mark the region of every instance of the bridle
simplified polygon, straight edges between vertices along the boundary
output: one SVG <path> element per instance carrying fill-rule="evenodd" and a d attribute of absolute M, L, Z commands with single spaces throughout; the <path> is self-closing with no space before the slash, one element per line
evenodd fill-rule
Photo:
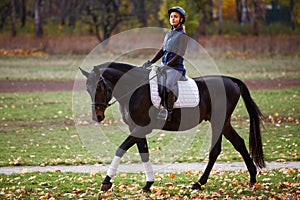
<path fill-rule="evenodd" d="M 111 103 L 109 103 L 110 100 L 108 96 L 109 94 L 111 97 L 112 93 L 112 90 L 102 76 L 101 75 L 97 83 L 96 91 L 98 90 L 100 83 L 103 83 L 107 88 L 104 92 L 105 98 L 105 102 L 94 102 L 91 104 L 93 108 L 97 109 L 95 110 L 100 110 L 101 107 L 103 107 L 105 111 L 105 109 L 111 106 L 117 102 L 117 99 L 116 99 Z M 142 85 L 143 85 L 149 81 L 157 77 L 157 74 L 155 75 L 149 79 L 146 80 L 137 87 L 132 90 L 131 90 L 119 98 L 118 98 L 119 100 L 125 97 L 130 94 Z"/>
<path fill-rule="evenodd" d="M 104 110 L 116 102 L 110 103 L 109 104 L 110 99 L 109 96 L 111 96 L 112 92 L 112 90 L 111 89 L 102 76 L 101 75 L 97 83 L 96 92 L 100 90 L 99 88 L 102 83 L 104 84 L 106 88 L 105 88 L 104 92 L 105 100 L 104 102 L 94 102 L 91 104 L 94 109 L 99 110 L 102 108 L 104 108 Z"/>

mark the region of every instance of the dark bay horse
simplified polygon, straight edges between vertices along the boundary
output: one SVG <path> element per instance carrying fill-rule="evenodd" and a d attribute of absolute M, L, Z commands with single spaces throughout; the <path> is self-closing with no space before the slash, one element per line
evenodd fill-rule
<path fill-rule="evenodd" d="M 87 90 L 91 97 L 92 101 L 92 116 L 94 121 L 101 122 L 105 117 L 105 109 L 110 106 L 110 102 L 113 96 L 118 101 L 123 120 L 129 127 L 130 134 L 119 147 L 116 151 L 115 156 L 107 172 L 107 176 L 102 183 L 101 190 L 106 191 L 112 187 L 111 179 L 116 173 L 120 160 L 127 150 L 136 144 L 138 148 L 146 173 L 146 184 L 143 188 L 144 191 L 150 191 L 150 188 L 154 181 L 154 174 L 151 162 L 149 160 L 149 154 L 146 136 L 154 129 L 160 129 L 170 131 L 179 131 L 191 129 L 203 121 L 210 121 L 212 129 L 212 137 L 211 148 L 209 154 L 209 161 L 203 174 L 198 181 L 192 185 L 192 189 L 199 189 L 207 182 L 209 174 L 221 150 L 222 135 L 231 142 L 234 147 L 241 155 L 245 163 L 250 175 L 250 184 L 253 185 L 256 181 L 257 168 L 265 167 L 260 128 L 260 122 L 262 115 L 258 107 L 251 97 L 248 88 L 241 80 L 231 77 L 217 75 L 194 78 L 199 90 L 200 96 L 200 102 L 197 107 L 187 108 L 178 108 L 174 109 L 171 117 L 171 121 L 166 121 L 156 118 L 159 109 L 154 108 L 150 99 L 149 70 L 123 63 L 109 62 L 94 67 L 91 72 L 87 72 L 81 69 L 82 74 L 87 78 L 86 83 Z M 243 140 L 231 125 L 231 116 L 240 97 L 242 96 L 250 118 L 250 128 L 249 139 L 250 155 Z"/>

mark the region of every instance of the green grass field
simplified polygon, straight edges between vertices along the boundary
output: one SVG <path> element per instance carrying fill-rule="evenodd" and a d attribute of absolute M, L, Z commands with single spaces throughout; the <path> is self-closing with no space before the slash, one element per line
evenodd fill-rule
<path fill-rule="evenodd" d="M 81 140 L 82 134 L 78 134 L 73 120 L 76 117 L 72 111 L 72 91 L 69 92 L 0 93 L 1 124 L 0 129 L 0 166 L 39 165 L 71 165 L 103 163 L 110 163 L 116 146 L 125 138 L 126 134 L 116 134 L 121 128 L 120 123 L 113 111 L 118 109 L 115 105 L 107 111 L 105 122 L 97 126 L 106 134 L 106 138 L 94 138 L 109 146 L 109 141 L 115 145 L 110 152 L 89 151 L 95 149 L 92 145 L 87 147 Z M 171 177 L 169 173 L 156 174 L 156 181 L 152 194 L 141 194 L 139 190 L 144 184 L 144 175 L 139 173 L 121 173 L 114 179 L 115 187 L 111 193 L 103 193 L 103 197 L 109 199 L 128 198 L 151 199 L 172 198 L 176 199 L 201 198 L 246 198 L 250 196 L 278 198 L 299 198 L 299 169 L 278 169 L 267 171 L 261 171 L 258 176 L 259 183 L 252 188 L 245 186 L 249 176 L 246 171 L 231 172 L 213 171 L 209 180 L 203 191 L 193 191 L 188 188 L 191 182 L 196 181 L 201 172 L 190 172 L 174 173 Z M 259 90 L 251 91 L 252 96 L 267 119 L 262 130 L 263 143 L 266 161 L 300 161 L 299 139 L 300 127 L 300 92 L 299 88 L 287 88 L 285 89 Z M 30 173 L 7 175 L 0 174 L 1 185 L 0 194 L 0 199 L 50 199 L 51 197 L 59 199 L 79 198 L 88 199 L 95 197 L 97 193 L 104 174 L 84 174 L 55 172 L 51 173 L 37 173 Z M 73 80 L 83 59 L 83 56 L 65 56 L 61 55 L 44 57 L 0 57 L 0 80 Z M 257 59 L 223 58 L 215 61 L 221 73 L 230 75 L 243 79 L 255 79 L 300 78 L 299 57 L 274 57 Z M 206 134 L 209 127 L 209 123 L 203 123 L 190 133 L 184 133 L 193 135 L 189 146 L 173 155 L 172 161 L 185 162 L 200 162 L 206 160 L 209 146 L 202 147 L 204 143 L 210 139 Z M 149 144 L 152 162 L 167 162 L 171 153 L 161 154 L 171 142 L 176 143 L 176 135 L 180 141 L 180 135 L 168 132 L 149 135 Z M 243 101 L 240 101 L 234 113 L 232 124 L 248 145 L 249 124 L 248 117 Z M 223 162 L 240 161 L 241 157 L 224 137 L 222 147 L 223 151 L 218 160 Z M 126 163 L 141 162 L 137 151 L 134 147 L 122 161 Z M 129 59 L 134 64 L 142 63 L 144 58 Z M 87 122 L 86 128 L 97 125 Z"/>
<path fill-rule="evenodd" d="M 0 166 L 13 165 L 42 165 L 75 164 L 102 162 L 109 163 L 114 151 L 107 153 L 112 155 L 108 157 L 98 157 L 89 153 L 87 148 L 83 147 L 75 128 L 73 121 L 71 92 L 48 92 L 46 93 L 2 93 L 1 98 L 0 107 L 2 111 L 2 116 L 1 137 L 0 146 L 2 154 L 0 162 Z M 290 160 L 300 160 L 300 152 L 298 148 L 300 141 L 298 134 L 300 130 L 299 126 L 300 110 L 299 104 L 300 90 L 296 89 L 266 90 L 262 90 L 252 91 L 253 97 L 265 115 L 267 119 L 262 130 L 264 147 L 267 160 L 277 160 L 281 159 Z M 205 135 L 209 125 L 207 122 L 199 125 L 196 132 L 190 132 L 193 136 L 191 146 L 181 154 L 176 160 L 181 162 L 200 161 L 204 159 L 199 153 L 203 137 L 207 140 L 210 136 Z M 233 125 L 248 143 L 249 126 L 248 117 L 243 101 L 240 101 L 234 113 Z M 153 153 L 160 153 L 155 151 L 167 145 L 171 138 L 176 138 L 176 133 L 162 132 L 161 134 L 149 135 L 149 147 L 153 149 Z M 108 123 L 101 124 L 102 131 L 108 134 L 106 140 L 111 140 L 118 146 L 126 136 L 126 134 L 121 135 L 115 130 L 119 130 L 118 123 Z M 240 156 L 236 153 L 231 145 L 224 139 L 224 151 L 218 160 L 225 161 L 240 160 Z M 114 117 L 111 111 L 116 109 L 117 105 L 113 108 L 110 108 L 107 112 L 106 119 L 111 122 Z M 133 158 L 123 160 L 126 162 L 139 161 L 139 156 L 137 155 Z M 156 162 L 167 161 L 158 159 L 153 156 Z M 272 102 L 265 100 L 273 98 Z"/>
<path fill-rule="evenodd" d="M 194 63 L 198 63 L 199 66 L 191 66 L 187 62 L 188 74 L 191 78 L 200 73 L 194 73 L 194 67 L 199 68 L 204 72 L 207 70 L 202 66 L 215 67 L 221 73 L 239 78 L 243 80 L 248 79 L 273 79 L 300 78 L 300 57 L 296 56 L 278 56 L 263 58 L 246 58 L 242 57 L 222 58 L 209 58 L 205 55 L 204 58 L 190 58 Z M 24 57 L 26 56 L 13 57 L 0 57 L 0 79 L 4 80 L 74 80 L 75 76 L 78 71 L 78 67 L 83 63 L 85 57 L 81 55 L 51 55 L 42 57 L 35 56 Z M 115 61 L 131 63 L 139 66 L 152 57 L 153 56 L 147 54 L 138 56 L 133 51 L 133 55 L 129 54 L 116 59 L 110 55 L 100 55 L 96 58 L 100 61 Z M 93 66 L 83 66 L 92 69 Z M 161 64 L 158 61 L 157 64 Z"/>
<path fill-rule="evenodd" d="M 299 196 L 299 187 L 300 173 L 299 169 L 275 169 L 277 170 L 261 171 L 258 175 L 258 181 L 252 188 L 247 185 L 248 171 L 212 171 L 209 181 L 202 190 L 199 191 L 190 189 L 191 183 L 196 181 L 201 172 L 186 171 L 180 173 L 176 172 L 172 173 L 155 173 L 156 181 L 152 188 L 152 193 L 142 193 L 140 189 L 144 186 L 145 180 L 144 175 L 140 173 L 122 173 L 117 175 L 114 179 L 114 186 L 112 191 L 99 193 L 102 199 L 197 199 L 247 199 L 253 197 L 260 199 L 297 199 Z M 3 184 L 1 188 L 0 199 L 96 199 L 103 178 L 105 174 L 93 173 L 89 174 L 83 173 L 63 173 L 56 171 L 57 172 L 40 173 L 40 172 L 6 175 L 0 175 L 0 179 Z"/>

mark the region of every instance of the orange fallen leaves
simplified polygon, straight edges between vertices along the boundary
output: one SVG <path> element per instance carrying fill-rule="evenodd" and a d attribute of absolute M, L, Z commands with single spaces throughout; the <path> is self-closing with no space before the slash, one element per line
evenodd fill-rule
<path fill-rule="evenodd" d="M 175 177 L 175 174 L 173 173 L 172 173 L 168 176 L 172 179 L 176 178 Z"/>
<path fill-rule="evenodd" d="M 133 173 L 121 173 L 117 175 L 113 181 L 114 183 L 113 188 L 106 192 L 99 191 L 99 187 L 101 183 L 98 176 L 91 176 L 88 174 L 51 173 L 47 174 L 29 173 L 17 175 L 3 176 L 1 180 L 7 185 L 0 190 L 0 198 L 9 199 L 23 199 L 29 196 L 29 195 L 35 199 L 94 199 L 95 197 L 99 199 L 196 199 L 299 199 L 300 195 L 300 169 L 296 168 L 281 168 L 274 170 L 265 170 L 259 171 L 257 178 L 258 182 L 252 186 L 248 186 L 248 173 L 246 170 L 240 171 L 218 171 L 214 170 L 209 179 L 208 183 L 199 190 L 192 190 L 190 185 L 193 180 L 198 179 L 195 175 L 201 172 L 191 171 L 167 173 L 155 173 L 156 181 L 151 189 L 151 193 L 143 193 L 141 189 L 144 185 L 144 181 L 137 181 L 143 178 L 145 174 Z"/>
<path fill-rule="evenodd" d="M 33 49 L 25 48 L 22 48 L 18 49 L 0 49 L 0 55 L 3 56 L 30 56 L 28 55 L 35 56 L 43 56 L 47 54 L 47 53 L 39 49 L 31 48 Z"/>

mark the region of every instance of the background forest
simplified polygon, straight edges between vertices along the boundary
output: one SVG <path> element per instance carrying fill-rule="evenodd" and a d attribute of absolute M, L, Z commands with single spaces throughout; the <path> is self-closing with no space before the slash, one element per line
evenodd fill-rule
<path fill-rule="evenodd" d="M 69 34 L 84 35 L 94 35 L 100 42 L 119 32 L 130 29 L 135 28 L 151 26 L 158 27 L 168 27 L 167 9 L 176 5 L 182 6 L 187 11 L 187 18 L 186 27 L 188 34 L 196 39 L 203 35 L 225 34 L 234 35 L 240 35 L 251 34 L 256 35 L 283 34 L 294 35 L 299 33 L 297 27 L 300 22 L 300 2 L 295 0 L 191 0 L 187 1 L 179 0 L 158 0 L 154 1 L 138 0 L 90 0 L 86 1 L 74 0 L 2 0 L 0 3 L 0 34 L 14 36 L 27 34 L 39 37 L 53 35 Z"/>

